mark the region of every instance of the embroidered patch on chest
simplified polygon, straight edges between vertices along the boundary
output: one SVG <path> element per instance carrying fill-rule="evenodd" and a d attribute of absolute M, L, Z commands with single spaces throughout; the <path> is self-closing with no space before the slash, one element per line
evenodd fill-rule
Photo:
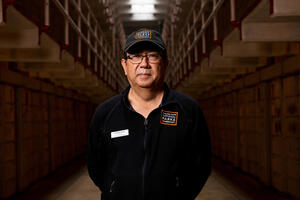
<path fill-rule="evenodd" d="M 161 110 L 161 116 L 160 123 L 166 125 L 177 126 L 178 116 L 178 112 L 174 112 L 170 111 Z"/>

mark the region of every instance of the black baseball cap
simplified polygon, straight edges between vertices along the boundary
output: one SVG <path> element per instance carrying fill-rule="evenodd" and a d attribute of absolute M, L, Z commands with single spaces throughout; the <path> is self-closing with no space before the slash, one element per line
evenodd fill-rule
<path fill-rule="evenodd" d="M 162 51 L 164 56 L 166 56 L 166 47 L 161 35 L 158 31 L 144 28 L 140 29 L 131 33 L 127 38 L 125 45 L 124 51 L 124 55 L 126 55 L 126 51 L 127 52 L 140 46 L 140 48 L 143 48 L 145 46 L 151 46 L 157 48 L 157 49 Z"/>

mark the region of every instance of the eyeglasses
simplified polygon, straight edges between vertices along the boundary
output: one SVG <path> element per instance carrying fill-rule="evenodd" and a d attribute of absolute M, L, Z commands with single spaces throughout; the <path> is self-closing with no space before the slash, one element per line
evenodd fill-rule
<path fill-rule="evenodd" d="M 131 59 L 129 60 L 134 64 L 140 64 L 145 56 L 146 59 L 147 57 L 148 62 L 154 64 L 159 63 L 161 58 L 162 57 L 158 54 L 154 54 L 140 55 L 136 54 L 134 55 L 129 55 L 128 54 L 127 59 Z"/>

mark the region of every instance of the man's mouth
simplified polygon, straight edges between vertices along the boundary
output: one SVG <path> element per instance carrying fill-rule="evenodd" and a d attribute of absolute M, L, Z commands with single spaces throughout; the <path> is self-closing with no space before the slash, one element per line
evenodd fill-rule
<path fill-rule="evenodd" d="M 151 71 L 148 69 L 138 69 L 136 72 L 136 76 L 151 76 Z"/>
<path fill-rule="evenodd" d="M 137 74 L 137 76 L 142 75 L 146 76 L 150 76 L 152 74 L 148 73 L 141 73 Z"/>

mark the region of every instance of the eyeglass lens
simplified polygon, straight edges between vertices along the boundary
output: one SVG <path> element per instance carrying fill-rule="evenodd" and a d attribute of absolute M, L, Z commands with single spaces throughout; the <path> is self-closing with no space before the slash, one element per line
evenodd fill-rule
<path fill-rule="evenodd" d="M 155 54 L 150 54 L 146 55 L 136 55 L 128 56 L 128 57 L 131 61 L 131 62 L 136 64 L 141 63 L 144 57 L 148 60 L 149 63 L 155 63 L 159 62 L 160 58 L 160 56 Z"/>

